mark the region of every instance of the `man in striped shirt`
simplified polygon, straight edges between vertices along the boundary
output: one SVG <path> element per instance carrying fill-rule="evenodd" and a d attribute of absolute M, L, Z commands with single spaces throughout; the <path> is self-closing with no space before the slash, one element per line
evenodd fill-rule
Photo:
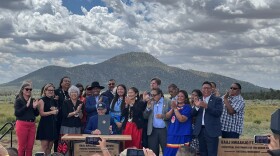
<path fill-rule="evenodd" d="M 238 83 L 233 83 L 230 88 L 222 98 L 224 106 L 223 107 L 223 112 L 221 117 L 222 131 L 222 138 L 239 138 L 239 137 L 242 133 L 243 129 L 244 113 L 245 103 L 242 96 L 241 95 L 241 85 Z"/>

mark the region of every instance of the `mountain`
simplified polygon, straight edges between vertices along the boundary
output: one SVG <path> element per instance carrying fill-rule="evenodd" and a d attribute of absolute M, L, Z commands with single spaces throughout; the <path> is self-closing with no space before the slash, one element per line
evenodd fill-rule
<path fill-rule="evenodd" d="M 161 87 L 166 93 L 168 84 L 175 83 L 180 89 L 184 89 L 189 92 L 194 89 L 201 88 L 201 84 L 205 81 L 213 81 L 217 83 L 217 87 L 223 92 L 230 87 L 233 82 L 239 82 L 242 86 L 242 92 L 257 92 L 261 90 L 268 90 L 266 89 L 247 82 L 238 80 L 228 77 L 212 73 L 209 73 L 192 70 L 184 70 L 179 68 L 168 66 L 149 54 L 141 52 L 129 52 L 131 53 L 122 54 L 100 63 L 93 65 L 86 64 L 68 68 L 56 66 L 47 66 L 7 83 L 0 85 L 0 87 L 6 87 L 15 86 L 19 87 L 24 80 L 32 80 L 34 87 L 40 89 L 45 83 L 51 82 L 58 86 L 60 79 L 64 76 L 70 76 L 73 85 L 79 82 L 85 85 L 90 84 L 94 81 L 99 81 L 101 85 L 106 86 L 107 81 L 112 78 L 116 80 L 118 84 L 125 84 L 128 88 L 134 86 L 143 91 L 149 89 L 150 79 L 158 76 L 162 81 Z"/>

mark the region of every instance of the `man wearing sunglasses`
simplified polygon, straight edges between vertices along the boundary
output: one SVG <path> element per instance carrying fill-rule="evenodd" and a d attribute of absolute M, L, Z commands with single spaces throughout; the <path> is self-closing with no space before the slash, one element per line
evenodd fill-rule
<path fill-rule="evenodd" d="M 147 106 L 143 114 L 144 118 L 149 120 L 148 121 L 147 129 L 148 141 L 148 147 L 157 155 L 159 155 L 160 151 L 159 150 L 159 146 L 161 146 L 162 152 L 163 154 L 166 145 L 167 127 L 167 122 L 165 119 L 165 115 L 168 110 L 169 107 L 170 109 L 170 100 L 168 99 L 164 99 L 163 93 L 161 89 L 157 88 L 156 89 L 152 89 L 150 93 L 150 97 L 146 95 L 142 95 L 148 98 L 143 100 L 147 101 Z M 146 94 L 148 93 L 143 93 Z"/>
<path fill-rule="evenodd" d="M 222 98 L 223 102 L 223 112 L 221 118 L 222 134 L 222 138 L 239 138 L 239 137 L 242 133 L 243 128 L 244 114 L 245 103 L 243 98 L 241 95 L 241 85 L 238 83 L 233 83 L 230 88 Z"/>
<path fill-rule="evenodd" d="M 110 105 L 114 97 L 114 93 L 115 94 L 113 90 L 114 90 L 116 83 L 117 82 L 113 79 L 110 79 L 108 82 L 108 90 L 102 93 L 101 95 L 108 97 L 108 98 Z"/>

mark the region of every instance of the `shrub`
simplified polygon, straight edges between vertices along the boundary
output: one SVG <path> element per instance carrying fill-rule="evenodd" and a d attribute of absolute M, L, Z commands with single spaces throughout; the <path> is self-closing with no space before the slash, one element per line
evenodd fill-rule
<path fill-rule="evenodd" d="M 259 120 L 254 120 L 253 122 L 256 124 L 261 124 L 261 121 Z"/>

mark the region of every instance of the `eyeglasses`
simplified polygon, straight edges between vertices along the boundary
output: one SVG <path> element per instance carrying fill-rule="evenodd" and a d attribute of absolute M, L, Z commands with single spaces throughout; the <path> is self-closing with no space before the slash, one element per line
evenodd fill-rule
<path fill-rule="evenodd" d="M 115 85 L 115 83 L 110 83 L 107 85 L 111 86 Z"/>
<path fill-rule="evenodd" d="M 32 88 L 25 88 L 26 91 L 32 91 Z"/>
<path fill-rule="evenodd" d="M 151 94 L 152 97 L 154 97 L 158 95 L 159 94 Z"/>
<path fill-rule="evenodd" d="M 54 90 L 48 90 L 46 91 L 53 92 L 54 92 Z"/>
<path fill-rule="evenodd" d="M 232 87 L 229 89 L 236 90 L 240 88 L 236 88 Z"/>

